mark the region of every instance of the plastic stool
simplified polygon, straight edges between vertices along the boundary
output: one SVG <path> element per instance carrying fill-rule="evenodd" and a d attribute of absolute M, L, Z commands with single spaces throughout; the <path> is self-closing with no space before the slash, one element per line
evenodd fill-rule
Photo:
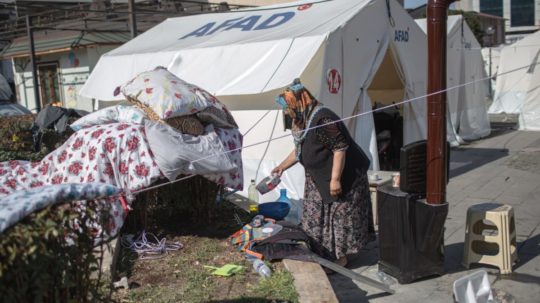
<path fill-rule="evenodd" d="M 517 259 L 517 250 L 514 212 L 512 207 L 508 205 L 489 203 L 485 203 L 472 206 L 467 210 L 467 217 L 465 235 L 465 243 L 463 264 L 467 269 L 471 263 L 480 263 L 492 265 L 499 267 L 501 274 L 508 274 L 512 272 L 512 265 Z"/>

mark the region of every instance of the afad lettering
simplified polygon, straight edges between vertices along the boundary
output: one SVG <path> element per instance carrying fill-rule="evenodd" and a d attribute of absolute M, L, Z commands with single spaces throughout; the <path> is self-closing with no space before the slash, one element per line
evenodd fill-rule
<path fill-rule="evenodd" d="M 409 34 L 408 30 L 395 30 L 395 37 L 394 41 L 397 42 L 408 42 L 409 40 Z"/>
<path fill-rule="evenodd" d="M 220 31 L 226 31 L 236 29 L 240 29 L 241 31 L 262 30 L 273 28 L 281 25 L 287 22 L 293 18 L 295 14 L 294 12 L 285 12 L 272 15 L 266 19 L 259 23 L 262 16 L 258 15 L 249 16 L 244 18 L 236 18 L 227 20 L 217 25 L 216 22 L 211 22 L 206 24 L 192 32 L 179 39 L 184 39 L 191 36 L 198 37 L 210 35 Z"/>

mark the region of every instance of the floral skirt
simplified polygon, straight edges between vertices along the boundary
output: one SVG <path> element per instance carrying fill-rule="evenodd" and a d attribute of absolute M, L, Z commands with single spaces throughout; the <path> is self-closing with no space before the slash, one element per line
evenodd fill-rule
<path fill-rule="evenodd" d="M 361 176 L 361 183 L 365 185 L 353 189 L 345 195 L 341 202 L 335 202 L 330 204 L 324 203 L 312 177 L 306 173 L 306 179 L 301 226 L 310 238 L 313 251 L 322 256 L 332 260 L 340 258 L 344 256 L 358 253 L 367 243 L 375 239 L 372 210 L 369 189 L 369 185 L 366 174 Z"/>

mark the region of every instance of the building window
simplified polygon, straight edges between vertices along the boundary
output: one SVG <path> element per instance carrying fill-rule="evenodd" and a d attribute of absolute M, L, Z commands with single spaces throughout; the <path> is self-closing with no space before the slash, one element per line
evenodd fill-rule
<path fill-rule="evenodd" d="M 42 107 L 52 102 L 62 102 L 59 86 L 58 63 L 46 63 L 37 65 L 39 82 L 40 92 L 40 96 Z"/>
<path fill-rule="evenodd" d="M 480 0 L 480 12 L 484 13 L 501 17 L 503 17 L 503 0 Z"/>
<path fill-rule="evenodd" d="M 513 0 L 511 3 L 511 17 L 510 22 L 512 27 L 521 26 L 534 26 L 534 17 L 535 19 L 534 13 L 535 9 L 534 4 L 534 0 Z"/>

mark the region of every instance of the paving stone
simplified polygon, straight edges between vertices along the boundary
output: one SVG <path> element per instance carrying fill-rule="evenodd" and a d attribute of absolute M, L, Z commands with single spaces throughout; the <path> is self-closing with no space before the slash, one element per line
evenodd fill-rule
<path fill-rule="evenodd" d="M 453 282 L 457 279 L 478 270 L 486 270 L 493 288 L 509 293 L 515 298 L 515 302 L 538 302 L 540 297 L 540 181 L 540 177 L 533 172 L 508 166 L 509 159 L 521 151 L 529 151 L 540 146 L 540 132 L 507 131 L 498 136 L 473 142 L 471 145 L 451 150 L 451 166 L 456 174 L 451 178 L 447 188 L 447 199 L 449 203 L 449 212 L 445 225 L 445 268 L 447 273 L 440 277 L 435 277 L 404 285 L 395 285 L 396 295 L 386 295 L 377 290 L 343 278 L 331 277 L 331 282 L 337 280 L 336 285 L 332 284 L 340 302 L 404 302 L 453 302 L 452 289 Z M 465 269 L 462 265 L 464 234 L 467 208 L 474 204 L 495 202 L 512 205 L 516 216 L 516 228 L 520 262 L 516 264 L 513 274 L 502 277 L 496 267 L 474 263 L 470 269 Z M 368 263 L 356 259 L 353 263 L 355 271 L 374 276 L 378 267 L 370 263 L 377 254 L 366 254 L 364 258 Z M 526 161 L 535 161 L 534 165 L 540 165 L 540 158 L 529 157 Z M 370 248 L 376 251 L 379 247 Z"/>

